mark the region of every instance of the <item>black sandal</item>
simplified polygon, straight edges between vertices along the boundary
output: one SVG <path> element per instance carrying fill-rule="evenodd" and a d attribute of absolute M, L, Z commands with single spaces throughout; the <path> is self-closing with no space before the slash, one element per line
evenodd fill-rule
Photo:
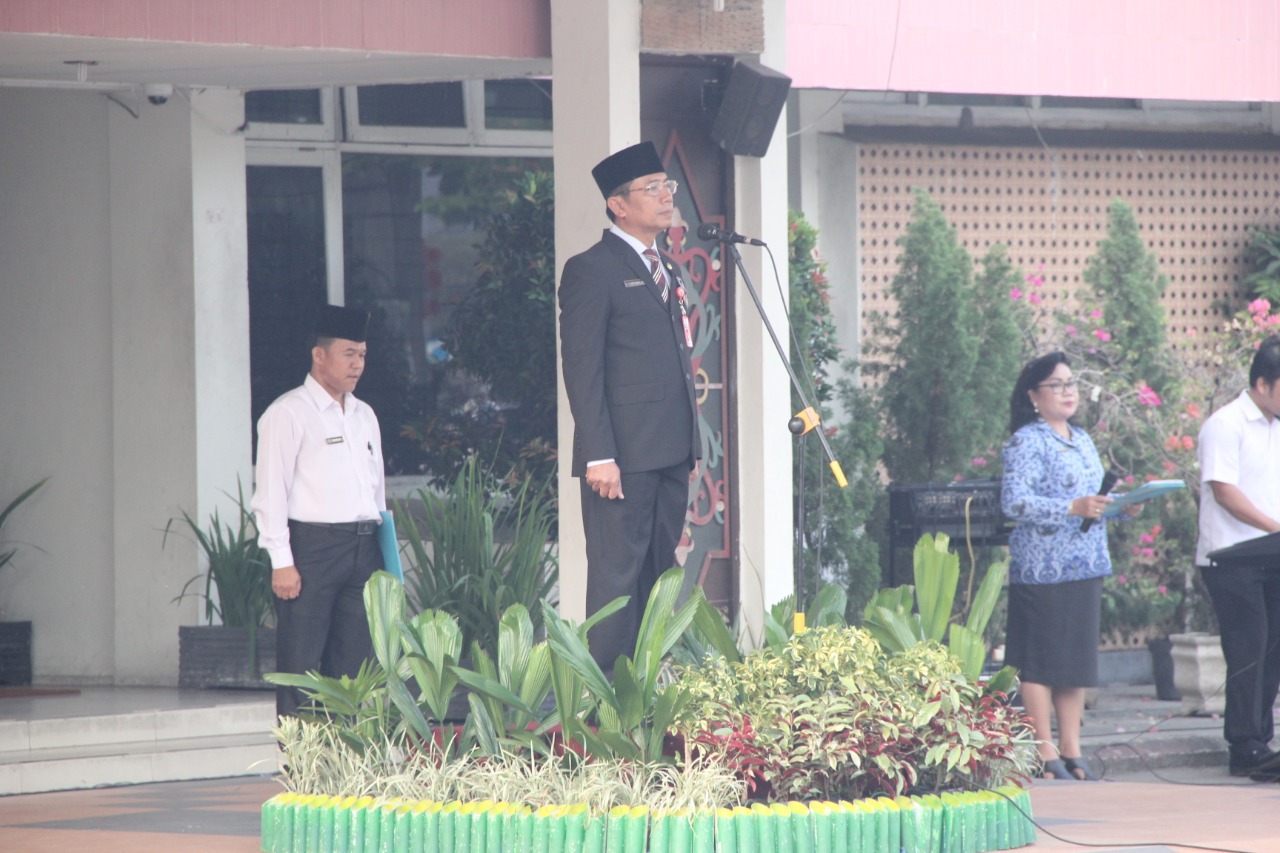
<path fill-rule="evenodd" d="M 1086 760 L 1082 756 L 1074 758 L 1063 758 L 1062 761 L 1071 778 L 1083 781 L 1100 781 L 1099 777 L 1095 776 L 1091 771 Z"/>
<path fill-rule="evenodd" d="M 1077 777 L 1070 772 L 1062 759 L 1056 758 L 1042 761 L 1042 768 L 1041 777 L 1045 779 L 1070 780 L 1077 780 Z"/>

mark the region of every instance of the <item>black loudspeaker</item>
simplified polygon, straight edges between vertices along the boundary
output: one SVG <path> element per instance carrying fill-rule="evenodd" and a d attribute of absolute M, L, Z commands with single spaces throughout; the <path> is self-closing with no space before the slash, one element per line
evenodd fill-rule
<path fill-rule="evenodd" d="M 735 155 L 762 157 L 766 152 L 778 119 L 785 104 L 791 82 L 790 77 L 751 61 L 739 61 L 733 67 L 719 108 L 716 113 L 711 132 L 712 139 L 725 150 Z"/>

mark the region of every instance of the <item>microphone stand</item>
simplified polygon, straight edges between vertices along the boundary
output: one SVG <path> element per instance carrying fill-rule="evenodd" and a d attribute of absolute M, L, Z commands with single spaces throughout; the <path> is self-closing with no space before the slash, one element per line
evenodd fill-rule
<path fill-rule="evenodd" d="M 788 429 L 798 436 L 815 430 L 829 463 L 829 467 L 841 488 L 847 487 L 848 483 L 839 463 L 836 459 L 824 432 L 820 429 L 814 430 L 820 423 L 820 419 L 815 408 L 810 404 L 792 367 L 786 351 L 782 345 L 766 313 L 743 262 L 741 255 L 732 241 L 725 241 L 724 244 L 731 255 L 761 319 L 774 345 L 790 380 L 791 386 L 804 407 L 801 413 L 789 421 Z M 803 565 L 796 566 L 796 611 L 795 628 L 802 631 L 804 617 L 801 605 L 802 588 L 798 581 Z M 803 546 L 803 525 L 797 537 L 799 547 Z M 801 475 L 803 483 L 804 460 L 802 455 Z M 804 518 L 803 503 L 800 510 L 802 523 Z M 801 428 L 792 427 L 799 420 Z"/>

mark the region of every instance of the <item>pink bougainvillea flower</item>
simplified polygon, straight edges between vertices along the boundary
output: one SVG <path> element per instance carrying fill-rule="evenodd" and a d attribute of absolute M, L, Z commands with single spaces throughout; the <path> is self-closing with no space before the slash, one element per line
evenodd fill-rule
<path fill-rule="evenodd" d="M 1132 553 L 1134 557 L 1140 556 L 1141 552 L 1141 548 L 1137 546 L 1132 546 Z"/>
<path fill-rule="evenodd" d="M 1163 532 L 1162 525 L 1156 524 L 1151 528 L 1150 532 L 1153 537 L 1158 536 Z"/>
<path fill-rule="evenodd" d="M 1155 407 L 1159 406 L 1163 403 L 1157 393 L 1146 384 L 1139 385 L 1137 391 L 1139 403 L 1149 407 Z"/>
<path fill-rule="evenodd" d="M 1199 418 L 1201 414 L 1201 411 L 1199 407 L 1196 403 L 1188 403 L 1185 408 L 1186 413 L 1192 418 Z"/>
<path fill-rule="evenodd" d="M 1248 304 L 1248 311 L 1252 314 L 1268 314 L 1271 309 L 1271 304 L 1266 298 L 1258 298 Z"/>
<path fill-rule="evenodd" d="M 1159 594 L 1163 596 L 1168 593 L 1168 589 L 1166 585 L 1158 585 L 1157 589 Z"/>
<path fill-rule="evenodd" d="M 1011 289 L 1009 294 L 1012 301 L 1016 301 L 1020 299 L 1023 295 L 1023 291 L 1019 288 L 1015 286 Z"/>
<path fill-rule="evenodd" d="M 1122 584 L 1126 584 L 1128 580 L 1126 575 L 1117 575 L 1116 577 L 1117 583 Z"/>
<path fill-rule="evenodd" d="M 1195 446 L 1195 441 L 1190 435 L 1186 435 L 1182 437 L 1182 447 L 1186 450 L 1192 450 Z"/>
<path fill-rule="evenodd" d="M 1106 330 L 1099 328 L 1095 328 L 1091 334 L 1099 340 L 1105 342 L 1111 340 L 1111 334 Z"/>
<path fill-rule="evenodd" d="M 984 457 L 978 456 L 971 459 L 971 465 L 974 467 L 984 467 L 987 465 L 987 461 Z"/>
<path fill-rule="evenodd" d="M 1143 557 L 1150 558 L 1154 557 L 1154 549 L 1149 547 L 1145 547 L 1141 549 Z"/>
<path fill-rule="evenodd" d="M 1090 312 L 1089 316 L 1093 319 L 1098 319 L 1102 317 L 1103 312 L 1099 309 L 1095 309 Z"/>
<path fill-rule="evenodd" d="M 1178 449 L 1181 443 L 1178 436 L 1170 436 L 1165 441 L 1165 449 L 1170 451 Z"/>
<path fill-rule="evenodd" d="M 1144 544 L 1151 544 L 1154 542 L 1154 538 L 1151 534 L 1147 533 L 1139 534 L 1139 541 Z"/>
<path fill-rule="evenodd" d="M 1036 293 L 1029 293 L 1028 296 L 1028 302 L 1032 304 L 1037 305 L 1041 304 L 1042 300 L 1041 296 Z"/>
<path fill-rule="evenodd" d="M 1131 474 L 1124 476 L 1124 482 L 1127 484 L 1132 484 L 1134 481 L 1134 476 Z"/>
<path fill-rule="evenodd" d="M 1074 325 L 1068 324 L 1065 327 L 1065 331 L 1068 336 L 1073 337 L 1078 336 L 1078 329 Z"/>

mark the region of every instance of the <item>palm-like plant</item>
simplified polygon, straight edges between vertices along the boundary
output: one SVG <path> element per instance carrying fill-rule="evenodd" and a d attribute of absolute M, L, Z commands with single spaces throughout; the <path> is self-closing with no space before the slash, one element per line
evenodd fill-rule
<path fill-rule="evenodd" d="M 981 672 L 985 657 L 984 632 L 993 613 L 1007 574 L 1007 562 L 997 562 L 989 568 L 975 595 L 964 624 L 952 623 L 952 617 L 960 573 L 959 556 L 949 551 L 949 536 L 925 534 L 916 544 L 914 554 L 914 585 L 882 590 L 869 602 L 864 612 L 864 626 L 887 651 L 900 652 L 924 641 L 945 642 L 953 655 L 960 661 L 963 674 L 970 679 L 977 679 Z M 1005 691 L 1012 685 L 1013 669 L 1005 666 L 989 683 L 989 690 Z"/>
<path fill-rule="evenodd" d="M 499 620 L 511 604 L 524 605 L 536 635 L 541 631 L 541 612 L 537 603 L 553 594 L 556 583 L 556 555 L 548 546 L 555 509 L 543 492 L 526 481 L 513 491 L 496 488 L 474 455 L 468 459 L 444 495 L 422 488 L 415 493 L 424 510 L 423 520 L 416 519 L 403 502 L 395 505 L 396 526 L 408 543 L 406 580 L 418 610 L 440 610 L 455 615 L 462 632 L 463 648 L 470 650 L 473 641 L 491 655 L 497 650 Z"/>
<path fill-rule="evenodd" d="M 0 513 L 0 532 L 2 532 L 5 524 L 13 512 L 35 494 L 44 484 L 48 478 L 44 478 L 26 489 L 10 502 Z M 11 547 L 4 549 L 0 549 L 0 569 L 9 564 L 17 553 L 17 548 Z"/>

